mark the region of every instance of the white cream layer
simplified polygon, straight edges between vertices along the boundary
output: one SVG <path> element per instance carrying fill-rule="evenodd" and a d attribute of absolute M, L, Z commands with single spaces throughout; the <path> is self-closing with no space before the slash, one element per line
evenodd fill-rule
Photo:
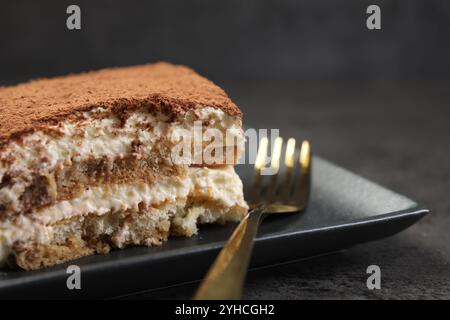
<path fill-rule="evenodd" d="M 112 115 L 102 119 L 95 118 L 96 113 L 106 111 L 100 108 L 82 114 L 84 119 L 75 123 L 68 121 L 63 122 L 50 128 L 60 132 L 59 136 L 52 135 L 44 131 L 38 131 L 25 137 L 22 144 L 12 143 L 0 154 L 0 159 L 13 159 L 12 163 L 5 164 L 0 160 L 0 182 L 5 174 L 9 173 L 18 179 L 14 185 L 0 188 L 0 204 L 7 204 L 12 207 L 14 211 L 20 211 L 20 196 L 31 182 L 32 173 L 37 171 L 44 174 L 53 172 L 56 166 L 70 166 L 73 161 L 81 161 L 90 157 L 100 158 L 105 156 L 114 158 L 127 156 L 131 151 L 131 143 L 138 138 L 141 144 L 141 151 L 149 155 L 157 142 L 163 138 L 176 143 L 181 136 L 192 135 L 191 139 L 194 141 L 194 121 L 208 122 L 209 126 L 224 131 L 232 137 L 237 148 L 238 158 L 243 152 L 245 140 L 240 117 L 231 116 L 218 109 L 210 107 L 202 107 L 188 112 L 173 122 L 165 122 L 165 116 L 161 114 L 155 115 L 142 111 L 137 111 L 131 114 L 124 126 L 119 126 L 119 119 Z M 189 165 L 189 160 L 183 160 L 183 164 Z"/>
<path fill-rule="evenodd" d="M 206 168 L 189 168 L 189 174 L 184 178 L 175 177 L 159 180 L 156 184 L 150 185 L 144 184 L 126 185 L 104 186 L 87 189 L 81 196 L 75 199 L 60 202 L 41 211 L 28 216 L 22 216 L 15 222 L 8 221 L 0 224 L 0 262 L 6 258 L 10 251 L 11 245 L 17 240 L 32 240 L 42 243 L 49 241 L 52 233 L 52 228 L 49 224 L 78 215 L 85 215 L 90 213 L 102 215 L 111 211 L 116 212 L 136 208 L 141 201 L 148 205 L 159 204 L 165 202 L 186 201 L 188 197 L 204 198 L 212 201 L 219 206 L 248 208 L 243 196 L 243 189 L 242 182 L 232 166 L 212 169 Z"/>

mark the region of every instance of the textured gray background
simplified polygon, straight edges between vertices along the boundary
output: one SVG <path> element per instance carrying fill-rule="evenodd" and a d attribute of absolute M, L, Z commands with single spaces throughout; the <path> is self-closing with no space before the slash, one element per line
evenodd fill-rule
<path fill-rule="evenodd" d="M 360 246 L 334 255 L 249 273 L 245 296 L 252 299 L 267 298 L 450 298 L 450 167 L 450 2 L 442 0 L 364 1 L 237 0 L 219 1 L 195 0 L 187 1 L 163 0 L 143 1 L 19 1 L 2 2 L 0 10 L 0 84 L 9 84 L 34 77 L 62 74 L 103 67 L 166 60 L 189 65 L 223 86 L 244 112 L 247 126 L 281 128 L 281 135 L 310 139 L 316 153 L 384 185 L 430 205 L 433 213 L 405 232 L 388 239 Z M 196 285 L 190 285 L 140 294 L 137 298 L 189 298 Z M 372 2 L 382 7 L 382 30 L 373 32 L 365 29 L 365 8 Z M 82 7 L 82 31 L 68 31 L 65 27 L 65 8 L 74 2 Z M 382 268 L 382 291 L 370 291 L 365 288 L 366 266 L 377 263 Z"/>
<path fill-rule="evenodd" d="M 0 13 L 0 36 L 1 40 L 0 63 L 1 75 L 12 77 L 45 76 L 108 66 L 134 64 L 163 59 L 190 65 L 213 80 L 234 79 L 263 80 L 350 80 L 359 81 L 380 80 L 432 80 L 447 79 L 450 69 L 450 22 L 450 2 L 445 0 L 380 0 L 376 1 L 356 0 L 219 0 L 215 1 L 201 0 L 182 1 L 178 0 L 131 0 L 125 1 L 103 0 L 51 1 L 16 0 L 2 2 Z M 366 7 L 374 2 L 382 8 L 382 30 L 374 32 L 365 29 Z M 68 31 L 65 26 L 67 4 L 79 4 L 82 10 L 82 31 Z"/>

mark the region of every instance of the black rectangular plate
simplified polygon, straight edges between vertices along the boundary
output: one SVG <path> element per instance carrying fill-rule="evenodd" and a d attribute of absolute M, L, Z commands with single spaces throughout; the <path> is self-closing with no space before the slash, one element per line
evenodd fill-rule
<path fill-rule="evenodd" d="M 255 245 L 251 266 L 258 267 L 291 260 L 305 258 L 346 248 L 364 242 L 378 239 L 392 235 L 408 227 L 427 214 L 428 210 L 408 198 L 393 192 L 318 157 L 313 158 L 313 185 L 309 207 L 302 213 L 269 218 L 263 221 Z M 199 235 L 191 238 L 172 238 L 161 246 L 152 248 L 138 247 L 114 251 L 109 254 L 86 257 L 75 261 L 38 271 L 0 270 L 0 298 L 104 298 L 201 279 L 233 230 L 234 224 L 223 226 L 212 225 L 200 227 Z M 81 290 L 68 290 L 66 284 L 67 278 L 66 267 L 76 263 L 81 269 Z M 239 165 L 237 169 L 246 185 L 249 181 L 252 171 L 251 165 Z"/>

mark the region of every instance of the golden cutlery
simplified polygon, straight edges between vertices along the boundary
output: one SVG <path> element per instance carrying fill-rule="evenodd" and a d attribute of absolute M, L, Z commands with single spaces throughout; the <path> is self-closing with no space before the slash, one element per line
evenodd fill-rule
<path fill-rule="evenodd" d="M 283 141 L 282 137 L 277 137 L 274 142 L 271 153 L 270 168 L 266 167 L 269 140 L 265 137 L 260 141 L 255 162 L 254 171 L 248 202 L 251 209 L 237 227 L 219 254 L 203 280 L 194 296 L 195 300 L 212 299 L 240 299 L 250 259 L 254 241 L 261 218 L 269 214 L 282 214 L 299 212 L 305 209 L 309 198 L 311 179 L 311 156 L 310 145 L 308 141 L 303 141 L 300 150 L 299 160 L 295 162 L 295 139 L 291 138 L 287 141 L 285 152 L 285 170 L 283 180 L 280 181 L 280 162 L 282 153 Z M 271 176 L 261 175 L 265 169 L 270 169 Z M 263 183 L 264 178 L 268 178 L 268 186 Z"/>

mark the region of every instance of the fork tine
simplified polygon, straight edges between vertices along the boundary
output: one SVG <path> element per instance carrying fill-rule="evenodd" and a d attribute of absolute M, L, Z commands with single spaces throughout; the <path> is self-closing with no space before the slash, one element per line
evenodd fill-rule
<path fill-rule="evenodd" d="M 253 175 L 251 188 L 249 194 L 250 194 L 249 199 L 251 205 L 255 205 L 259 203 L 261 198 L 261 170 L 264 168 L 267 156 L 268 146 L 268 141 L 267 137 L 263 137 L 260 141 L 257 152 L 257 156 L 255 162 Z"/>
<path fill-rule="evenodd" d="M 281 137 L 277 137 L 274 142 L 271 159 L 271 169 L 273 170 L 273 174 L 271 176 L 269 186 L 267 192 L 267 198 L 271 204 L 272 203 L 275 202 L 277 197 L 277 182 L 280 165 L 281 153 L 283 143 L 283 139 Z"/>
<path fill-rule="evenodd" d="M 282 200 L 284 203 L 288 203 L 292 192 L 291 191 L 292 178 L 294 170 L 295 158 L 295 149 L 296 141 L 294 138 L 290 138 L 287 142 L 285 154 L 285 168 L 286 168 L 283 186 L 282 190 Z"/>
<path fill-rule="evenodd" d="M 311 180 L 311 154 L 310 145 L 308 141 L 304 140 L 301 147 L 299 161 L 300 169 L 297 188 L 294 200 L 301 209 L 304 209 L 307 205 L 309 197 Z"/>

